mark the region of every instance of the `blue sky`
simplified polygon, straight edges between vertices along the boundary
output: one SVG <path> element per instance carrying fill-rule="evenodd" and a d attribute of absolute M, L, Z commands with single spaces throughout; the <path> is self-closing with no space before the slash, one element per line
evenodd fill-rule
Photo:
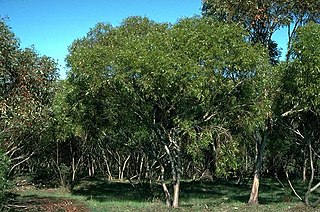
<path fill-rule="evenodd" d="M 147 17 L 158 22 L 176 22 L 179 18 L 188 17 L 201 14 L 201 0 L 0 0 L 0 16 L 9 18 L 8 24 L 16 35 L 20 40 L 22 48 L 29 47 L 33 45 L 40 55 L 46 55 L 52 57 L 57 60 L 60 66 L 60 72 L 61 78 L 65 78 L 64 58 L 68 52 L 66 48 L 77 38 L 83 37 L 95 24 L 102 21 L 111 23 L 113 25 L 118 25 L 126 17 L 138 15 Z"/>
<path fill-rule="evenodd" d="M 124 18 L 131 16 L 145 16 L 158 22 L 169 22 L 173 23 L 182 18 L 201 14 L 201 0 L 0 0 L 0 17 L 9 17 L 7 23 L 12 29 L 12 30 L 20 40 L 22 48 L 34 46 L 40 55 L 46 55 L 58 60 L 61 78 L 65 78 L 65 67 L 64 59 L 67 53 L 68 46 L 77 38 L 83 37 L 97 22 L 108 22 L 115 26 L 121 23 Z M 280 47 L 285 48 L 286 41 L 281 32 L 275 34 L 274 39 L 278 41 Z"/>

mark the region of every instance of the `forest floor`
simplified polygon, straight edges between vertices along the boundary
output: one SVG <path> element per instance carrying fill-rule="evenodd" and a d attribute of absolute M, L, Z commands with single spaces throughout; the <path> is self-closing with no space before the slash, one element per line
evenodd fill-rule
<path fill-rule="evenodd" d="M 11 190 L 9 200 L 6 209 L 9 211 L 42 211 L 57 212 L 64 211 L 68 212 L 75 211 L 81 212 L 98 211 L 174 211 L 165 206 L 160 185 L 138 184 L 132 184 L 128 182 L 111 182 L 99 179 L 87 179 L 81 181 L 73 188 L 72 192 L 64 188 L 40 188 L 36 186 L 23 186 L 17 187 Z M 264 179 L 261 183 L 260 188 L 259 205 L 255 206 L 251 206 L 246 204 L 249 197 L 250 189 L 250 184 L 242 185 L 237 184 L 232 180 L 227 180 L 201 181 L 183 182 L 181 186 L 180 205 L 177 211 L 268 211 L 320 211 L 320 207 L 312 208 L 308 208 L 293 195 L 289 187 L 284 187 L 278 181 L 268 179 Z M 300 183 L 296 190 L 299 192 L 303 192 L 305 185 Z M 320 198 L 319 192 L 315 198 Z"/>

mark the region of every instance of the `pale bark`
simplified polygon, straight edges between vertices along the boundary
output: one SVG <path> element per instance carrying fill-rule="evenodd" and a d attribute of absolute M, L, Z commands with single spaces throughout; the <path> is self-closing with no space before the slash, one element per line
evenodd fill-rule
<path fill-rule="evenodd" d="M 179 205 L 179 201 L 180 183 L 180 165 L 181 165 L 179 160 L 180 154 L 180 152 L 178 148 L 176 149 L 175 154 L 176 158 L 174 158 L 172 154 L 167 145 L 165 145 L 165 149 L 167 154 L 169 157 L 170 163 L 171 163 L 173 187 L 173 199 L 172 206 L 173 208 L 177 208 Z M 170 139 L 171 141 L 171 138 Z"/>
<path fill-rule="evenodd" d="M 120 178 L 122 182 L 124 178 L 124 172 L 128 162 L 131 156 L 129 155 L 126 159 L 123 164 L 123 166 L 121 170 L 121 173 Z"/>
<path fill-rule="evenodd" d="M 320 186 L 320 183 L 313 188 L 312 187 L 313 182 L 314 178 L 314 169 L 313 154 L 311 142 L 310 140 L 308 145 L 309 147 L 309 158 L 310 164 L 311 174 L 308 186 L 308 190 L 305 194 L 304 201 L 307 206 L 311 205 L 310 204 L 309 197 L 312 192 L 318 187 Z"/>
<path fill-rule="evenodd" d="M 252 188 L 250 196 L 248 203 L 249 204 L 253 204 L 251 205 L 258 204 L 258 200 L 259 186 L 259 179 L 260 177 L 258 173 L 255 173 L 254 176 L 253 181 Z"/>
<path fill-rule="evenodd" d="M 268 133 L 265 131 L 262 139 L 261 136 L 257 131 L 255 138 L 256 142 L 256 158 L 254 175 L 253 180 L 252 188 L 248 204 L 252 204 L 255 205 L 259 203 L 258 201 L 259 191 L 260 176 L 262 167 L 263 157 L 264 152 L 267 142 Z"/>
<path fill-rule="evenodd" d="M 165 170 L 162 164 L 160 164 L 161 170 L 161 177 L 160 175 L 162 187 L 165 195 L 166 205 L 169 207 L 171 207 L 171 198 L 170 193 L 166 185 L 164 178 Z"/>
<path fill-rule="evenodd" d="M 102 155 L 107 169 L 108 179 L 111 180 L 113 179 L 110 169 L 109 163 L 105 152 L 103 148 L 100 147 L 102 151 Z"/>
<path fill-rule="evenodd" d="M 72 165 L 71 163 L 72 169 L 72 181 L 75 181 L 76 173 L 76 171 L 75 158 L 73 155 L 72 160 Z"/>
<path fill-rule="evenodd" d="M 169 207 L 171 207 L 171 198 L 170 193 L 167 187 L 165 182 L 162 182 L 162 185 L 165 196 L 166 201 L 166 205 Z"/>
<path fill-rule="evenodd" d="M 287 180 L 291 189 L 294 193 L 299 199 L 300 200 L 302 201 L 302 199 L 298 193 L 297 193 L 292 184 L 289 178 L 289 176 L 288 171 L 285 172 L 287 179 Z"/>
<path fill-rule="evenodd" d="M 9 173 L 10 174 L 16 167 L 29 160 L 35 153 L 36 152 L 32 152 L 29 156 L 25 158 L 21 161 L 16 164 L 15 164 L 10 168 Z"/>
<path fill-rule="evenodd" d="M 174 192 L 172 207 L 174 208 L 177 208 L 179 205 L 179 200 L 180 184 L 180 180 L 177 179 L 174 185 L 173 184 Z"/>
<path fill-rule="evenodd" d="M 315 153 L 312 147 L 310 139 L 308 142 L 309 152 L 309 156 L 310 168 L 311 172 L 310 179 L 308 185 L 308 189 L 304 196 L 304 199 L 301 198 L 297 193 L 291 183 L 289 179 L 288 173 L 286 171 L 286 175 L 288 180 L 289 185 L 291 189 L 298 198 L 302 201 L 308 206 L 312 205 L 311 204 L 309 198 L 311 193 L 313 192 L 320 187 L 320 182 L 319 182 L 314 186 L 312 186 L 314 179 L 315 172 L 314 165 L 314 159 Z M 319 202 L 319 200 L 313 203 L 313 204 L 317 205 Z M 305 159 L 305 163 L 307 160 L 308 159 Z"/>
<path fill-rule="evenodd" d="M 303 167 L 302 178 L 303 182 L 306 182 L 307 166 L 307 159 L 305 159 L 304 162 Z"/>

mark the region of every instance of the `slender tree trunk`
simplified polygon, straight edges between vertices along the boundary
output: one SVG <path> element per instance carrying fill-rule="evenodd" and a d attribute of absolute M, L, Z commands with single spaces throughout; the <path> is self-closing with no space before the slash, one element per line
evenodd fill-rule
<path fill-rule="evenodd" d="M 311 143 L 310 139 L 308 143 L 309 149 L 309 156 L 310 164 L 311 174 L 308 186 L 308 189 L 306 193 L 305 194 L 304 201 L 307 206 L 309 206 L 310 205 L 309 196 L 311 194 L 312 190 L 312 185 L 314 178 L 314 170 L 313 155 Z"/>
<path fill-rule="evenodd" d="M 160 162 L 161 172 L 161 182 L 163 190 L 165 195 L 166 205 L 169 207 L 171 207 L 171 198 L 170 193 L 166 185 L 164 178 L 165 170 L 162 164 Z"/>
<path fill-rule="evenodd" d="M 100 147 L 102 151 L 102 155 L 107 169 L 108 179 L 111 180 L 113 179 L 112 176 L 110 169 L 108 160 L 105 152 L 103 148 L 101 147 Z"/>
<path fill-rule="evenodd" d="M 181 166 L 180 149 L 180 144 L 178 144 L 178 145 L 175 149 L 175 154 L 176 158 L 175 169 L 176 174 L 174 183 L 173 187 L 174 191 L 173 204 L 173 208 L 177 208 L 179 205 L 179 201 L 180 187 L 181 171 L 182 173 Z"/>
<path fill-rule="evenodd" d="M 259 184 L 260 174 L 258 173 L 256 173 L 254 175 L 253 181 L 252 188 L 250 196 L 248 203 L 248 204 L 252 204 L 253 205 L 258 204 L 258 198 L 259 188 Z M 256 172 L 258 170 L 254 171 Z"/>
<path fill-rule="evenodd" d="M 162 182 L 162 185 L 165 196 L 166 201 L 166 205 L 169 207 L 171 207 L 171 198 L 170 193 L 167 187 L 165 182 Z"/>
<path fill-rule="evenodd" d="M 144 158 L 143 154 L 141 157 L 141 158 L 139 170 L 138 177 L 139 182 L 141 180 L 141 176 L 143 172 Z"/>
<path fill-rule="evenodd" d="M 180 183 L 180 169 L 179 156 L 180 158 L 179 151 L 180 153 L 179 149 L 175 150 L 176 154 L 174 156 L 176 157 L 173 157 L 173 156 L 169 149 L 167 145 L 165 145 L 165 149 L 169 157 L 169 158 L 171 165 L 172 172 L 173 188 L 173 199 L 172 206 L 173 208 L 177 208 L 179 205 L 179 201 Z"/>
<path fill-rule="evenodd" d="M 305 184 L 306 180 L 307 168 L 307 157 L 304 161 L 303 167 L 302 178 L 302 179 Z"/>
<path fill-rule="evenodd" d="M 308 136 L 309 137 L 305 140 L 308 142 L 309 152 L 310 172 L 311 170 L 310 179 L 308 185 L 308 189 L 305 194 L 303 199 L 299 196 L 293 187 L 290 181 L 288 176 L 288 172 L 286 170 L 286 174 L 290 187 L 296 196 L 308 206 L 312 205 L 310 204 L 314 204 L 316 205 L 319 203 L 320 199 L 318 201 L 311 203 L 310 202 L 309 197 L 310 199 L 310 194 L 316 190 L 320 187 L 320 182 L 319 182 L 314 186 L 312 186 L 314 179 L 315 172 L 314 163 L 314 159 L 315 153 L 312 151 L 314 151 L 312 147 L 311 140 L 309 140 L 315 136 L 311 135 L 310 137 Z M 307 169 L 307 165 L 306 167 L 307 161 L 309 159 L 305 158 L 304 165 L 305 167 L 303 168 Z M 306 138 L 302 136 L 302 138 L 303 138 L 305 139 Z"/>
<path fill-rule="evenodd" d="M 306 192 L 304 197 L 304 201 L 307 206 L 310 206 L 311 204 L 309 198 L 311 193 L 318 189 L 320 186 L 320 182 L 319 182 L 314 186 L 312 186 L 314 179 L 315 172 L 314 163 L 314 155 L 313 151 L 314 151 L 312 147 L 311 141 L 310 139 L 308 143 L 309 149 L 309 158 L 311 174 L 308 186 L 308 188 L 307 192 Z M 319 201 L 319 200 L 313 203 L 312 204 L 320 202 Z"/>
<path fill-rule="evenodd" d="M 261 170 L 262 168 L 263 156 L 266 144 L 267 144 L 267 132 L 264 133 L 263 138 L 262 139 L 260 133 L 257 132 L 255 137 L 256 143 L 256 158 L 254 174 L 252 188 L 250 196 L 248 203 L 249 204 L 255 205 L 258 204 L 259 189 L 259 185 Z"/>
<path fill-rule="evenodd" d="M 72 165 L 71 163 L 72 169 L 72 182 L 74 182 L 76 178 L 77 171 L 79 167 L 81 162 L 83 162 L 82 159 L 83 161 L 83 156 L 80 157 L 77 161 L 78 162 L 75 162 L 75 158 L 76 157 L 72 156 Z"/>
<path fill-rule="evenodd" d="M 90 159 L 88 159 L 88 166 L 87 164 L 88 172 L 88 176 L 90 177 L 94 176 L 92 175 L 91 164 Z"/>
<path fill-rule="evenodd" d="M 75 181 L 76 173 L 76 169 L 75 160 L 74 156 L 72 156 L 72 181 Z"/>
<path fill-rule="evenodd" d="M 173 186 L 174 192 L 172 207 L 175 208 L 177 208 L 179 205 L 179 200 L 180 184 L 180 180 L 178 179 L 176 179 L 176 181 Z"/>
<path fill-rule="evenodd" d="M 123 166 L 121 170 L 121 175 L 120 178 L 122 182 L 124 179 L 124 172 L 126 168 L 128 162 L 131 156 L 129 155 L 126 159 L 123 164 Z"/>

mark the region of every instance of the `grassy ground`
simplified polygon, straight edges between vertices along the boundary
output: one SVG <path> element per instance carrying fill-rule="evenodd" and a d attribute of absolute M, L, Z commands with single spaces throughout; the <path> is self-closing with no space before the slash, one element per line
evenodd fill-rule
<path fill-rule="evenodd" d="M 151 188 L 146 184 L 132 186 L 130 183 L 116 182 L 111 182 L 100 180 L 83 180 L 76 185 L 71 193 L 65 189 L 36 189 L 34 188 L 15 191 L 16 196 L 10 204 L 14 206 L 14 211 L 27 211 L 22 207 L 26 206 L 35 211 L 41 210 L 46 211 L 121 211 L 171 211 L 174 209 L 168 209 L 163 202 L 163 197 L 160 186 L 154 186 Z M 180 206 L 176 211 L 320 211 L 320 208 L 307 208 L 292 195 L 290 190 L 282 187 L 277 181 L 267 180 L 262 180 L 260 188 L 259 206 L 250 206 L 246 204 L 249 196 L 250 189 L 250 185 L 238 185 L 233 181 L 217 180 L 213 182 L 182 182 L 181 189 Z M 302 191 L 303 187 L 301 184 L 297 191 Z"/>

